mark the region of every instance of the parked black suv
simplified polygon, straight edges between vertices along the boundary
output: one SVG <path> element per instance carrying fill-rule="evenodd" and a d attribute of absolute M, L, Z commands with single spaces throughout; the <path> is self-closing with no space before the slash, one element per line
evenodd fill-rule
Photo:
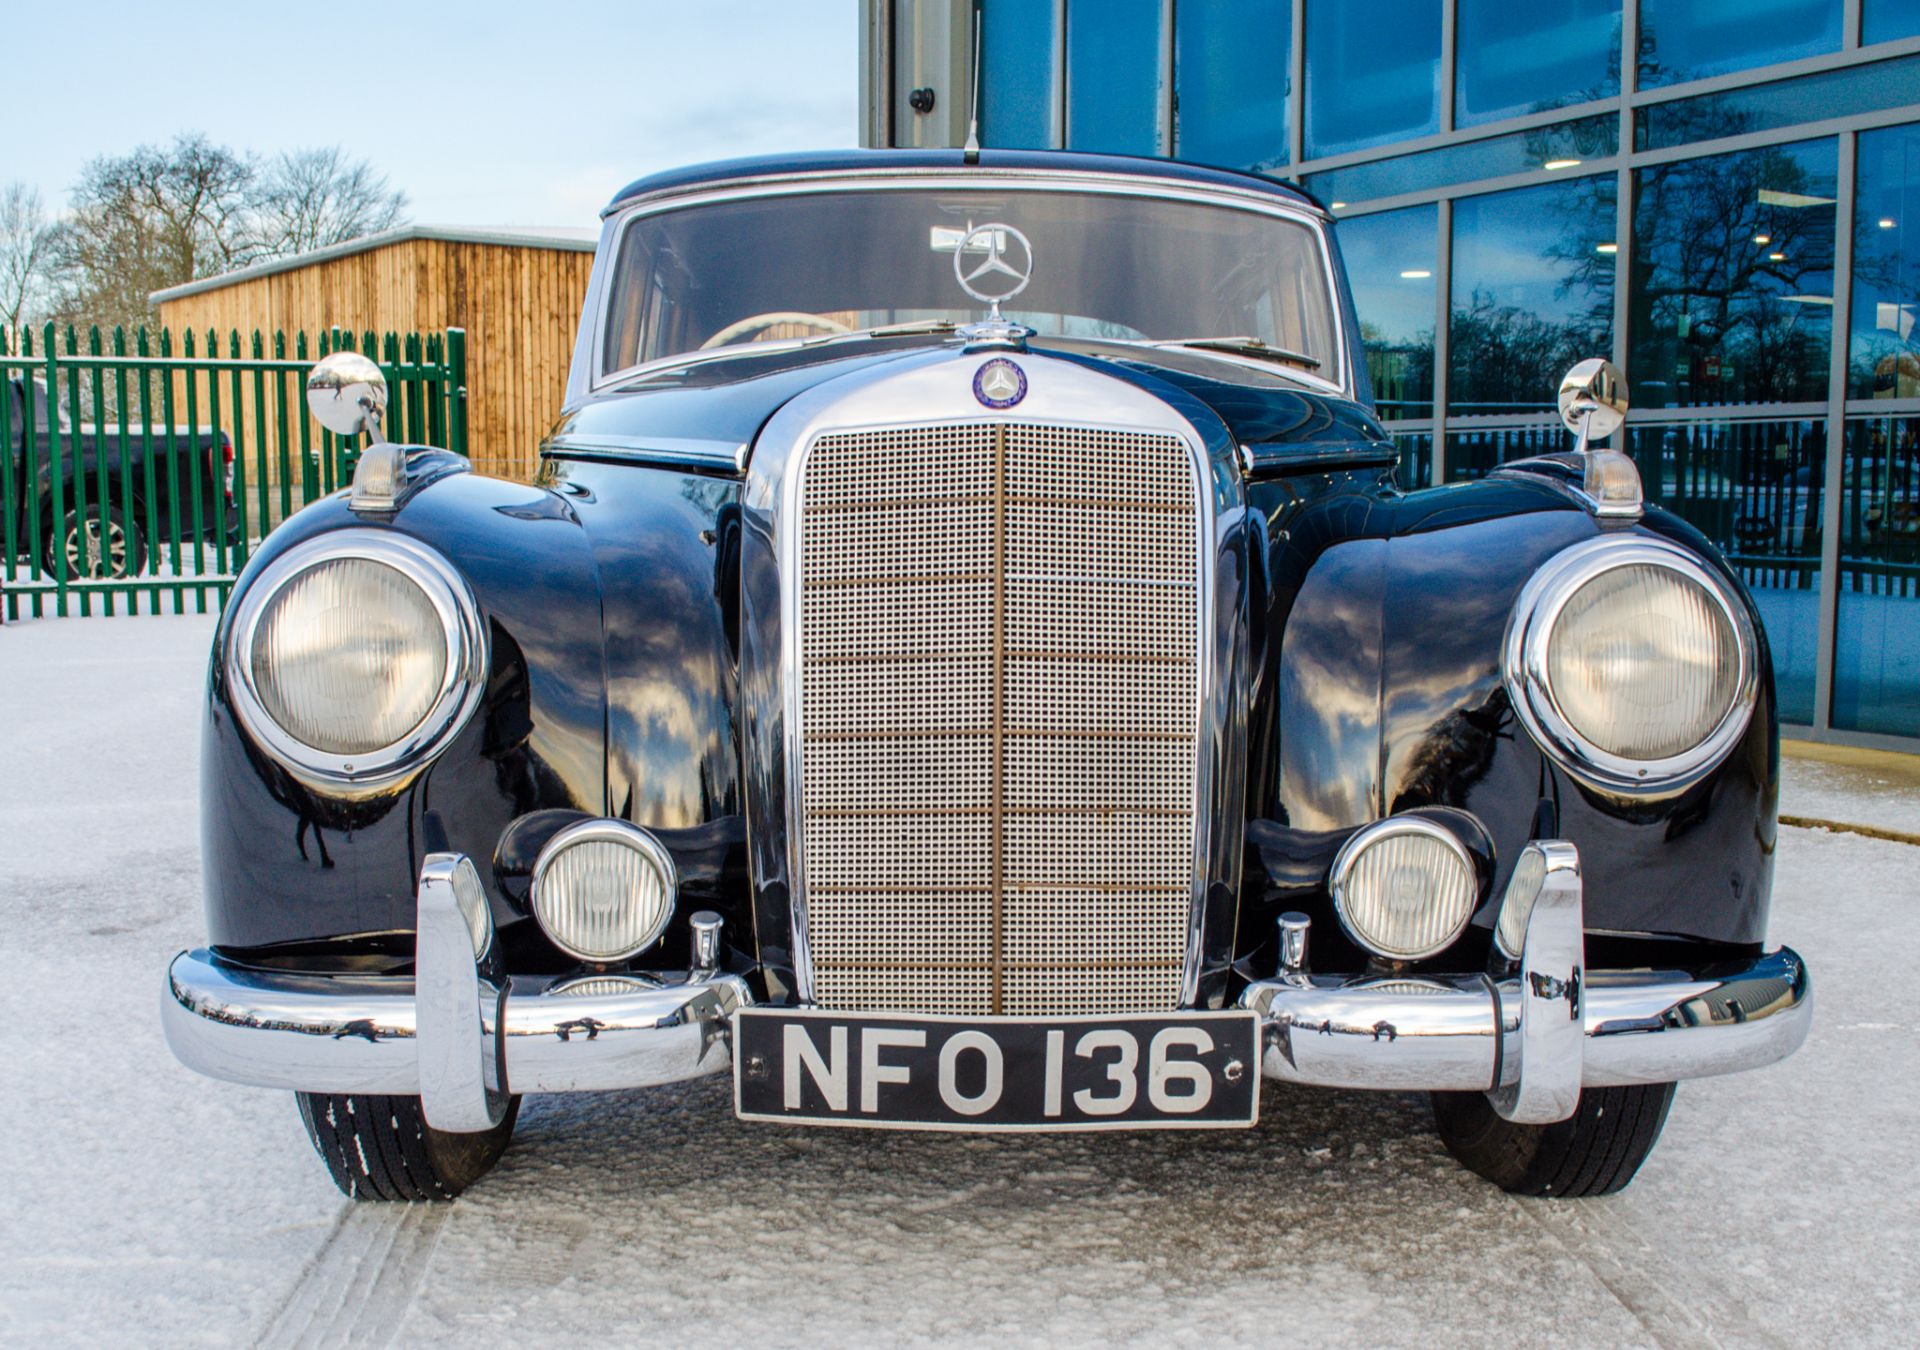
<path fill-rule="evenodd" d="M 56 548 L 65 549 L 67 579 L 128 577 L 144 572 L 148 563 L 148 522 L 171 530 L 177 493 L 182 538 L 194 538 L 193 492 L 199 483 L 201 539 L 237 538 L 240 522 L 232 493 L 233 451 L 229 436 L 213 427 L 127 427 L 123 456 L 121 427 L 111 424 L 75 427 L 64 400 L 50 400 L 44 381 L 7 380 L 10 404 L 6 453 L 11 457 L 19 551 L 36 555 L 47 573 L 56 574 Z M 49 432 L 49 409 L 57 419 L 58 446 Z M 60 487 L 58 513 L 54 488 L 56 462 Z M 98 492 L 103 473 L 107 489 L 104 502 Z M 85 483 L 75 485 L 76 466 Z"/>

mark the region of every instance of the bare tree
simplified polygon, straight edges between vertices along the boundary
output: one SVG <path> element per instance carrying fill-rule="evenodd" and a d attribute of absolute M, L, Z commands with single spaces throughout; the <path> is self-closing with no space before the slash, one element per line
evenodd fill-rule
<path fill-rule="evenodd" d="M 194 135 L 179 135 L 168 147 L 142 146 L 125 155 L 98 158 L 86 166 L 72 195 L 70 219 L 56 231 L 49 250 L 57 284 L 57 317 L 99 324 L 136 324 L 151 319 L 151 292 L 390 228 L 403 221 L 407 198 L 366 162 L 350 159 L 338 146 L 289 152 L 265 162 Z"/>
<path fill-rule="evenodd" d="M 17 180 L 0 189 L 0 329 L 13 333 L 32 309 L 42 305 L 51 265 L 52 226 L 47 221 L 39 191 Z"/>
<path fill-rule="evenodd" d="M 286 256 L 332 245 L 394 227 L 404 222 L 407 198 L 366 162 L 350 160 L 338 146 L 285 152 L 271 160 L 260 173 L 253 196 L 254 236 L 259 250 L 270 256 Z"/>
<path fill-rule="evenodd" d="M 58 232 L 54 251 L 59 281 L 59 306 L 65 317 L 99 323 L 138 323 L 150 316 L 149 293 L 246 265 L 261 256 L 250 228 L 251 195 L 257 175 L 252 161 L 199 135 L 182 135 L 167 147 L 141 146 L 125 156 L 97 158 L 86 166 L 72 195 L 70 217 Z"/>

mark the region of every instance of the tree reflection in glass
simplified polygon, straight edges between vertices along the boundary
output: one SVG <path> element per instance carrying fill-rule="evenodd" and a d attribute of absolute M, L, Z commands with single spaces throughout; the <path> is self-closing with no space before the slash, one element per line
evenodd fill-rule
<path fill-rule="evenodd" d="M 1830 347 L 1835 229 L 1836 145 L 1829 139 L 1660 165 L 1637 171 L 1629 374 L 1636 407 L 1681 407 L 1766 402 L 1813 402 L 1826 398 Z"/>
<path fill-rule="evenodd" d="M 1449 337 L 1449 410 L 1455 416 L 1551 410 L 1559 378 L 1577 360 L 1611 351 L 1616 183 L 1611 175 L 1597 175 L 1539 187 L 1461 199 L 1455 203 Z"/>

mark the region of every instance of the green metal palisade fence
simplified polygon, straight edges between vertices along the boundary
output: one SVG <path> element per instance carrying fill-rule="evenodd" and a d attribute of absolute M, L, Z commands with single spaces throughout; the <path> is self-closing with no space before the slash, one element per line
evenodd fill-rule
<path fill-rule="evenodd" d="M 260 539 L 302 506 L 349 485 L 358 448 L 314 423 L 305 404 L 305 378 L 314 361 L 337 349 L 375 354 L 389 383 L 387 438 L 467 453 L 465 334 L 460 328 L 427 334 L 329 332 L 262 335 L 173 333 L 78 331 L 47 324 L 39 332 L 0 333 L 0 540 L 5 616 L 138 612 L 206 612 L 224 605 L 236 577 Z"/>

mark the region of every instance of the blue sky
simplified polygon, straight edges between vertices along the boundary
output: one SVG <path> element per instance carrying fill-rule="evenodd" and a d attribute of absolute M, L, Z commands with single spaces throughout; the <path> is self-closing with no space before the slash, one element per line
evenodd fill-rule
<path fill-rule="evenodd" d="M 7 4 L 0 37 L 12 116 L 0 155 L 0 182 L 24 178 L 58 211 L 85 161 L 193 130 L 236 148 L 263 152 L 336 143 L 367 159 L 409 194 L 413 219 L 436 224 L 591 226 L 617 187 L 648 171 L 725 156 L 855 144 L 858 106 L 856 0 L 538 0 L 338 5 L 200 0 L 186 6 L 127 0 L 90 0 L 83 5 Z"/>

